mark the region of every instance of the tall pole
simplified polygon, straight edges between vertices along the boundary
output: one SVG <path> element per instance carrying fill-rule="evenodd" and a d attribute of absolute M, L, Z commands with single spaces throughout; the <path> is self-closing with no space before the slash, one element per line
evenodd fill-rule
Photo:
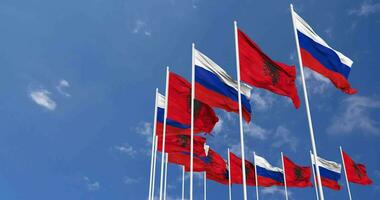
<path fill-rule="evenodd" d="M 166 129 L 166 124 L 168 109 L 168 101 L 169 93 L 168 89 L 169 85 L 169 67 L 167 67 L 166 70 L 166 81 L 165 98 L 166 98 L 165 103 L 164 117 L 163 130 L 162 136 L 163 136 L 162 140 L 162 144 L 161 161 L 161 167 L 160 186 L 160 191 L 159 200 L 162 200 L 163 198 L 162 194 L 163 192 L 164 171 L 165 159 L 165 147 Z"/>
<path fill-rule="evenodd" d="M 254 151 L 254 163 L 255 177 L 256 192 L 256 200 L 259 200 L 259 196 L 258 185 L 258 177 L 257 173 L 256 160 L 256 155 Z"/>
<path fill-rule="evenodd" d="M 194 151 L 193 147 L 194 143 L 193 138 L 194 140 L 194 107 L 195 89 L 195 56 L 194 58 L 195 45 L 196 44 L 192 43 L 192 67 L 191 72 L 192 70 L 191 81 L 191 145 L 190 150 L 191 148 L 190 157 L 190 200 L 193 200 L 193 155 Z"/>
<path fill-rule="evenodd" d="M 232 200 L 232 193 L 231 188 L 232 190 L 231 185 L 231 169 L 230 154 L 230 150 L 228 147 L 228 169 L 229 185 L 229 200 Z"/>
<path fill-rule="evenodd" d="M 155 141 L 156 129 L 157 111 L 157 104 L 158 88 L 156 88 L 155 93 L 155 98 L 154 117 L 153 126 L 152 141 L 151 158 L 150 172 L 149 187 L 149 194 L 148 199 L 153 200 L 151 199 L 152 193 L 152 180 L 154 175 L 153 172 L 154 159 Z"/>
<path fill-rule="evenodd" d="M 281 157 L 282 163 L 283 173 L 284 183 L 285 195 L 285 199 L 288 200 L 287 184 L 286 177 L 285 168 L 284 161 L 283 152 L 281 152 Z"/>
<path fill-rule="evenodd" d="M 303 66 L 300 51 L 299 43 L 297 35 L 297 33 L 294 21 L 294 13 L 293 6 L 294 5 L 290 4 L 292 18 L 294 34 L 296 42 L 297 52 L 298 54 L 299 66 L 301 74 L 302 83 L 303 87 L 305 102 L 307 115 L 309 128 L 312 147 L 316 168 L 316 172 L 317 176 L 318 186 L 320 197 L 321 200 L 324 200 L 323 190 L 322 187 L 320 173 L 317 160 L 317 151 L 315 142 L 314 135 L 312 120 L 309 105 L 308 95 L 304 75 Z"/>
<path fill-rule="evenodd" d="M 352 198 L 350 188 L 348 179 L 347 175 L 346 166 L 345 168 L 345 163 L 343 155 L 342 147 L 340 145 L 340 152 L 342 160 L 344 172 L 345 174 L 345 176 L 347 187 L 349 198 L 351 200 L 352 200 Z"/>
<path fill-rule="evenodd" d="M 166 200 L 166 195 L 167 197 L 166 193 L 167 189 L 167 176 L 168 160 L 168 153 L 165 153 L 165 172 L 164 187 L 164 200 Z"/>
<path fill-rule="evenodd" d="M 204 200 L 208 199 L 207 198 L 207 177 L 206 173 L 207 173 L 205 170 L 204 175 Z"/>
<path fill-rule="evenodd" d="M 184 200 L 184 194 L 185 186 L 184 188 L 185 180 L 185 166 L 182 166 L 182 200 Z"/>
<path fill-rule="evenodd" d="M 158 136 L 155 136 L 155 144 L 154 159 L 153 173 L 152 186 L 151 200 L 155 199 L 154 198 L 155 190 L 155 185 L 156 169 L 156 164 L 157 156 Z"/>
<path fill-rule="evenodd" d="M 241 96 L 241 92 L 240 73 L 240 68 L 239 53 L 238 38 L 237 23 L 238 22 L 234 21 L 235 45 L 236 61 L 237 76 L 238 90 L 239 115 L 239 119 L 240 135 L 241 148 L 242 164 L 243 184 L 243 192 L 244 200 L 247 200 L 247 194 L 246 177 L 245 158 L 244 138 L 243 131 L 243 122 Z"/>
<path fill-rule="evenodd" d="M 311 160 L 313 176 L 314 182 L 314 186 L 316 195 L 316 199 L 319 200 L 317 181 L 315 173 L 315 168 L 312 160 Z M 310 150 L 310 157 L 312 157 L 312 154 Z"/>

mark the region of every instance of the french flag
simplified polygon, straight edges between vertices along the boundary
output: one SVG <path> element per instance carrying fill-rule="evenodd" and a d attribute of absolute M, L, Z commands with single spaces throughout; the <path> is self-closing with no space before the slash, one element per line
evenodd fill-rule
<path fill-rule="evenodd" d="M 164 95 L 158 93 L 156 105 L 157 105 L 157 114 L 156 133 L 158 135 L 163 135 L 164 114 L 165 110 L 165 103 L 166 99 Z M 167 121 L 166 132 L 167 135 L 181 134 L 185 134 L 188 133 L 188 129 L 190 129 L 190 125 L 182 124 L 176 121 L 175 121 L 168 118 L 165 120 Z"/>
<path fill-rule="evenodd" d="M 238 94 L 238 83 L 219 66 L 209 58 L 203 54 L 199 51 L 195 49 L 194 55 L 195 59 L 195 88 L 196 86 L 195 94 L 196 98 L 204 103 L 214 107 L 223 109 L 229 112 L 239 113 Z M 247 85 L 242 83 L 241 86 L 241 97 L 243 118 L 248 122 L 250 121 L 251 117 L 251 107 L 249 102 L 251 94 L 251 87 Z"/>
<path fill-rule="evenodd" d="M 284 184 L 283 171 L 282 169 L 277 167 L 273 167 L 265 158 L 255 155 L 254 158 L 254 162 L 256 167 L 256 171 L 258 182 L 258 186 L 268 187 L 273 186 L 283 186 Z"/>
<path fill-rule="evenodd" d="M 297 33 L 302 61 L 303 65 L 311 69 L 329 79 L 330 79 L 335 86 L 337 88 L 348 94 L 355 94 L 358 90 L 353 89 L 348 81 L 349 73 L 350 73 L 353 62 L 352 60 L 344 55 L 340 52 L 330 47 L 307 23 L 298 14 L 293 11 L 293 20 Z"/>
<path fill-rule="evenodd" d="M 341 187 L 338 182 L 341 177 L 341 164 L 331 161 L 329 161 L 319 157 L 317 157 L 317 160 L 319 168 L 321 178 L 322 186 L 327 187 L 334 190 L 340 190 Z M 311 154 L 311 158 L 313 165 L 313 170 L 316 169 L 315 166 L 314 158 L 313 154 Z"/>

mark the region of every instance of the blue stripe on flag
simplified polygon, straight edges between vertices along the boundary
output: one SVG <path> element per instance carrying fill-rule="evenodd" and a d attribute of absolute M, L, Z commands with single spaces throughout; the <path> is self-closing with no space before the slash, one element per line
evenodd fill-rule
<path fill-rule="evenodd" d="M 271 171 L 256 165 L 257 175 L 272 179 L 278 182 L 283 183 L 284 181 L 283 176 L 284 175 L 280 172 Z"/>
<path fill-rule="evenodd" d="M 327 169 L 320 166 L 319 165 L 320 173 L 321 177 L 322 177 L 338 182 L 339 178 L 340 180 L 341 174 Z"/>
<path fill-rule="evenodd" d="M 178 128 L 183 129 L 188 129 L 192 127 L 189 125 L 183 124 L 176 121 L 172 120 L 168 118 L 167 119 L 167 125 Z M 157 107 L 157 121 L 161 123 L 164 123 L 164 110 L 163 108 Z"/>

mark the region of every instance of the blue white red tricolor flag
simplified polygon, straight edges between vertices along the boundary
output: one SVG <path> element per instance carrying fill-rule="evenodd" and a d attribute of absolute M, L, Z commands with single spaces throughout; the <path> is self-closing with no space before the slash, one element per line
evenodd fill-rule
<path fill-rule="evenodd" d="M 206 104 L 210 105 L 211 107 L 215 107 L 223 109 L 229 112 L 239 113 L 238 96 L 238 83 L 219 66 L 213 61 L 205 55 L 199 51 L 195 49 L 194 53 L 195 63 L 195 94 L 196 98 Z M 241 90 L 242 110 L 244 119 L 249 122 L 251 118 L 251 107 L 249 102 L 251 94 L 251 87 L 243 83 L 241 85 Z"/>
<path fill-rule="evenodd" d="M 331 80 L 335 87 L 339 89 L 348 94 L 355 94 L 358 90 L 353 89 L 348 81 L 349 73 L 350 73 L 353 62 L 352 60 L 338 51 L 329 46 L 312 28 L 312 27 L 295 12 L 293 10 L 293 22 L 297 32 L 298 41 L 303 65 Z"/>
<path fill-rule="evenodd" d="M 320 172 L 322 186 L 327 187 L 334 190 L 340 190 L 341 187 L 338 182 L 341 177 L 341 164 L 331 161 L 329 161 L 319 157 L 317 157 L 317 160 Z M 314 158 L 313 154 L 311 154 L 311 158 L 313 165 L 313 169 L 315 169 L 315 165 Z"/>
<path fill-rule="evenodd" d="M 277 167 L 273 167 L 265 158 L 255 155 L 254 159 L 256 167 L 258 182 L 258 186 L 270 187 L 271 186 L 284 186 L 283 171 L 282 169 Z"/>

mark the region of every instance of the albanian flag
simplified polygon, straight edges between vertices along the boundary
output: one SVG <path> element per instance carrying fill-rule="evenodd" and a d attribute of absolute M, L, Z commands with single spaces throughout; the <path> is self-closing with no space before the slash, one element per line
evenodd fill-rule
<path fill-rule="evenodd" d="M 287 96 L 292 99 L 293 103 L 297 109 L 300 107 L 300 101 L 298 96 L 297 89 L 295 84 L 296 76 L 296 70 L 294 66 L 289 66 L 285 64 L 278 62 L 274 61 L 263 52 L 256 43 L 251 40 L 245 33 L 238 29 L 238 44 L 240 64 L 240 72 L 241 80 L 256 87 L 263 88 L 268 90 L 279 95 Z"/>
<path fill-rule="evenodd" d="M 234 154 L 230 152 L 230 163 L 231 179 L 231 183 L 236 184 L 243 184 L 242 165 L 242 160 Z M 246 181 L 247 185 L 253 186 L 257 185 L 255 183 L 255 170 L 254 165 L 250 162 L 246 160 L 245 162 L 246 174 Z"/>
<path fill-rule="evenodd" d="M 185 167 L 185 171 L 190 171 L 190 152 L 181 152 L 177 153 L 169 153 L 168 156 L 168 162 L 175 164 L 181 165 Z M 205 152 L 201 153 L 196 153 L 194 150 L 193 161 L 193 171 L 196 172 L 201 172 L 206 171 L 207 164 L 208 160 L 207 155 L 206 157 Z"/>
<path fill-rule="evenodd" d="M 173 132 L 170 132 L 170 128 L 167 129 L 167 135 L 174 134 L 190 134 L 191 114 L 191 85 L 188 81 L 176 74 L 170 71 L 169 80 L 168 103 L 167 124 L 171 124 L 169 123 L 172 122 L 176 123 L 182 130 L 177 129 L 173 129 Z M 213 109 L 209 106 L 194 99 L 194 133 L 198 133 L 203 132 L 210 133 L 213 129 L 215 125 L 219 120 Z"/>
<path fill-rule="evenodd" d="M 365 165 L 358 163 L 356 163 L 343 151 L 342 150 L 345 167 L 346 172 L 347 176 L 349 182 L 355 183 L 363 185 L 368 185 L 372 184 L 372 181 L 368 176 Z"/>
<path fill-rule="evenodd" d="M 222 184 L 228 184 L 228 172 L 226 164 L 226 161 L 217 153 L 211 149 L 209 149 L 208 151 L 207 158 L 208 156 L 208 161 L 206 169 L 206 178 Z"/>
<path fill-rule="evenodd" d="M 286 182 L 288 187 L 308 187 L 313 185 L 310 181 L 311 174 L 311 170 L 310 167 L 306 167 L 298 166 L 287 157 L 283 155 L 284 163 L 284 168 L 286 176 Z"/>
<path fill-rule="evenodd" d="M 189 135 L 170 135 L 165 137 L 165 152 L 168 153 L 190 152 L 191 139 Z M 204 145 L 206 141 L 207 140 L 203 137 L 199 136 L 194 136 L 194 152 L 200 154 L 204 153 Z M 158 141 L 158 151 L 162 151 L 162 136 L 160 136 Z"/>

